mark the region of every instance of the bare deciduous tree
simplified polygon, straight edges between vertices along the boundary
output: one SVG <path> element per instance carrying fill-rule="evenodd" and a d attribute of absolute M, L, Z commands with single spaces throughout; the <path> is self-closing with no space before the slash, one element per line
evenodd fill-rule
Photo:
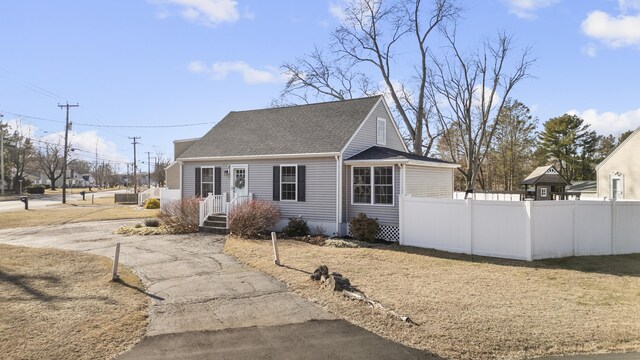
<path fill-rule="evenodd" d="M 455 0 L 434 0 L 429 10 L 422 0 L 359 0 L 349 2 L 344 11 L 345 16 L 341 24 L 334 32 L 334 42 L 333 47 L 336 60 L 327 61 L 317 49 L 306 59 L 298 60 L 295 65 L 284 64 L 290 79 L 283 94 L 290 98 L 306 101 L 309 89 L 319 97 L 342 100 L 356 96 L 369 95 L 378 85 L 356 69 L 369 69 L 381 76 L 381 81 L 392 100 L 392 106 L 407 136 L 411 149 L 417 154 L 429 154 L 435 141 L 442 131 L 437 119 L 433 117 L 427 94 L 429 52 L 428 39 L 433 32 L 441 26 L 456 18 L 460 11 Z M 393 61 L 398 43 L 406 41 L 415 44 L 416 51 L 403 55 L 415 70 L 415 75 L 410 79 L 401 80 L 394 77 L 403 65 Z"/>
<path fill-rule="evenodd" d="M 446 52 L 439 58 L 431 56 L 435 65 L 430 77 L 429 93 L 438 117 L 445 128 L 454 127 L 456 131 L 446 132 L 442 139 L 446 144 L 455 141 L 447 134 L 460 134 L 462 148 L 458 158 L 457 152 L 451 152 L 451 160 L 462 164 L 459 170 L 465 178 L 467 189 L 473 189 L 478 174 L 491 146 L 498 124 L 496 120 L 502 116 L 506 102 L 513 88 L 523 79 L 529 76 L 528 72 L 533 61 L 530 49 L 526 49 L 512 62 L 513 47 L 512 38 L 501 32 L 495 40 L 486 41 L 477 53 L 467 56 L 460 51 L 454 33 L 444 33 L 449 43 L 450 52 Z M 453 144 L 449 144 L 447 148 L 454 148 Z"/>
<path fill-rule="evenodd" d="M 64 161 L 63 154 L 63 145 L 59 144 L 51 144 L 47 143 L 44 147 L 36 151 L 35 157 L 39 168 L 51 182 L 51 189 L 56 190 L 56 181 L 62 177 L 62 165 Z"/>

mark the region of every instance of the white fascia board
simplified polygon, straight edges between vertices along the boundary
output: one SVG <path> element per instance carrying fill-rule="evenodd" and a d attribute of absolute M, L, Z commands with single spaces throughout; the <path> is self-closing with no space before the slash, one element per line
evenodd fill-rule
<path fill-rule="evenodd" d="M 404 159 L 381 159 L 379 160 L 350 160 L 344 161 L 344 164 L 349 165 L 379 165 L 400 164 L 404 164 L 412 166 L 428 167 L 449 168 L 457 168 L 461 166 L 459 164 L 443 163 L 424 161 Z"/>
<path fill-rule="evenodd" d="M 635 136 L 640 132 L 640 125 L 632 134 L 627 137 L 627 139 L 620 144 L 602 161 L 595 167 L 596 171 L 598 170 L 611 158 L 628 142 Z"/>
<path fill-rule="evenodd" d="M 452 169 L 458 168 L 461 166 L 460 164 L 448 163 L 431 162 L 427 161 L 412 160 L 408 160 L 408 165 L 415 166 L 429 167 L 450 168 L 454 168 Z"/>
<path fill-rule="evenodd" d="M 388 105 L 384 99 L 383 95 L 381 98 L 385 108 L 394 127 L 398 136 L 401 141 L 402 146 L 403 145 L 405 152 L 409 152 L 408 148 L 402 136 L 394 118 L 393 118 L 392 114 Z"/>
<path fill-rule="evenodd" d="M 290 154 L 276 154 L 254 155 L 230 156 L 206 157 L 178 158 L 177 160 L 186 162 L 193 161 L 221 161 L 240 160 L 263 159 L 277 159 L 308 158 L 315 158 L 334 157 L 341 154 L 338 152 L 330 152 L 326 153 L 312 153 Z"/>
<path fill-rule="evenodd" d="M 184 142 L 197 141 L 201 139 L 200 137 L 198 138 L 182 139 L 178 139 L 173 141 L 174 145 L 176 143 Z"/>
<path fill-rule="evenodd" d="M 405 164 L 409 163 L 409 160 L 405 159 L 382 159 L 380 160 L 350 160 L 344 161 L 345 166 L 346 165 L 359 165 L 357 166 L 363 165 L 361 166 L 370 165 L 380 165 L 401 164 Z"/>

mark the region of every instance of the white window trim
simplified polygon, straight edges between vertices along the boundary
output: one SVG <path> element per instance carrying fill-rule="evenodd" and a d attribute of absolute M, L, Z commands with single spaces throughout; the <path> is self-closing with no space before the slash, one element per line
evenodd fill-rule
<path fill-rule="evenodd" d="M 541 187 L 540 190 L 540 196 L 543 197 L 547 197 L 548 193 L 547 192 L 548 189 L 545 187 Z"/>
<path fill-rule="evenodd" d="M 215 167 L 213 166 L 202 166 L 200 169 L 201 174 L 200 175 L 200 187 L 201 187 L 200 191 L 200 195 L 203 199 L 204 198 L 208 197 L 209 193 L 204 194 L 203 187 L 204 183 L 208 184 L 212 184 L 212 190 L 211 194 L 215 194 Z M 212 181 L 210 182 L 204 182 L 203 179 L 203 169 L 212 169 Z"/>
<path fill-rule="evenodd" d="M 370 166 L 351 166 L 351 205 L 357 206 L 361 205 L 366 206 L 371 206 L 394 207 L 395 205 L 395 165 L 374 165 Z M 392 167 L 392 204 L 379 204 L 375 203 L 375 187 L 374 168 L 378 167 Z M 370 168 L 371 173 L 370 177 L 371 195 L 371 199 L 370 203 L 354 203 L 354 168 Z"/>
<path fill-rule="evenodd" d="M 289 202 L 297 202 L 298 200 L 298 164 L 281 164 L 280 167 L 280 201 Z M 282 198 L 283 191 L 282 190 L 283 181 L 282 180 L 283 173 L 282 168 L 284 167 L 294 167 L 295 169 L 295 182 L 294 180 L 295 188 L 295 198 L 294 200 L 290 199 L 286 199 L 286 200 Z M 290 184 L 289 182 L 286 184 Z"/>
<path fill-rule="evenodd" d="M 610 176 L 610 199 L 623 200 L 624 198 L 624 175 L 615 175 L 615 174 Z M 619 179 L 619 186 L 620 198 L 615 198 L 614 196 L 613 187 L 613 183 L 614 179 Z"/>
<path fill-rule="evenodd" d="M 383 118 L 378 117 L 376 121 L 376 143 L 379 145 L 386 145 L 387 143 L 387 120 Z M 381 121 L 384 125 L 383 130 L 384 137 L 382 140 L 379 135 L 380 135 L 379 128 Z"/>

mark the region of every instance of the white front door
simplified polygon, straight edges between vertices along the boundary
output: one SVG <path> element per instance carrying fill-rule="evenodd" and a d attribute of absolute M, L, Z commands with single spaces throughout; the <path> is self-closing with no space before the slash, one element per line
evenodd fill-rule
<path fill-rule="evenodd" d="M 611 199 L 618 200 L 623 199 L 623 188 L 622 177 L 620 176 L 612 176 L 611 181 Z"/>
<path fill-rule="evenodd" d="M 230 170 L 230 178 L 231 198 L 243 196 L 248 196 L 248 165 L 231 165 Z"/>

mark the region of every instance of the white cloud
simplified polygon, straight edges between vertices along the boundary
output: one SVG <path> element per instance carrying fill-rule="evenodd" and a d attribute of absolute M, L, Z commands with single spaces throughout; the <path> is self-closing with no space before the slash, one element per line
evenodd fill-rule
<path fill-rule="evenodd" d="M 589 44 L 582 48 L 582 53 L 589 57 L 593 57 L 592 58 L 597 56 L 597 52 L 598 50 L 596 45 L 592 43 L 589 43 Z"/>
<path fill-rule="evenodd" d="M 520 18 L 529 20 L 533 20 L 537 17 L 536 12 L 541 9 L 554 5 L 561 0 L 505 0 L 509 9 L 509 13 L 513 14 Z"/>
<path fill-rule="evenodd" d="M 618 2 L 620 10 L 623 12 L 634 11 L 640 11 L 640 0 L 619 0 Z"/>
<path fill-rule="evenodd" d="M 598 40 L 614 48 L 618 47 L 631 46 L 635 45 L 640 46 L 640 13 L 633 15 L 629 15 L 623 14 L 614 16 L 602 11 L 597 10 L 590 13 L 581 25 L 582 31 L 588 36 Z M 628 7 L 631 5 L 624 5 Z"/>
<path fill-rule="evenodd" d="M 201 61 L 193 61 L 188 64 L 188 68 L 189 72 L 194 73 L 204 73 L 209 71 L 206 64 L 205 64 Z"/>
<path fill-rule="evenodd" d="M 344 10 L 345 8 L 345 4 L 341 2 L 339 3 L 334 2 L 330 2 L 329 7 L 329 13 L 334 17 L 341 22 L 345 21 L 346 19 L 346 15 Z"/>
<path fill-rule="evenodd" d="M 608 112 L 599 113 L 596 109 L 588 109 L 583 111 L 573 110 L 568 111 L 567 113 L 579 116 L 589 124 L 591 129 L 602 135 L 614 134 L 616 136 L 627 130 L 633 130 L 640 126 L 640 108 L 638 109 L 622 113 Z"/>
<path fill-rule="evenodd" d="M 96 131 L 91 130 L 89 131 L 79 132 L 69 131 L 69 142 L 71 151 L 70 157 L 85 161 L 94 162 L 96 150 L 100 161 L 111 162 L 117 164 L 127 163 L 127 158 L 121 155 L 118 151 L 116 144 L 99 136 Z M 64 144 L 64 132 L 49 133 L 39 139 L 52 144 Z"/>
<path fill-rule="evenodd" d="M 241 75 L 245 83 L 250 84 L 275 83 L 281 82 L 286 80 L 286 76 L 280 72 L 277 68 L 271 66 L 267 66 L 263 69 L 258 69 L 251 66 L 247 63 L 243 61 L 225 62 L 216 62 L 209 66 L 200 61 L 192 61 L 188 66 L 188 70 L 193 73 L 205 73 L 210 74 L 211 78 L 215 80 L 225 80 L 230 73 L 237 73 Z"/>
<path fill-rule="evenodd" d="M 241 17 L 238 8 L 238 4 L 236 0 L 148 0 L 149 2 L 162 5 L 173 5 L 180 8 L 180 14 L 186 19 L 192 22 L 210 26 L 215 26 L 224 23 L 232 23 L 238 21 Z M 165 18 L 169 16 L 169 10 L 164 6 L 162 6 L 160 11 L 156 16 L 161 18 Z M 253 18 L 253 15 L 246 8 L 243 15 L 248 18 Z"/>

